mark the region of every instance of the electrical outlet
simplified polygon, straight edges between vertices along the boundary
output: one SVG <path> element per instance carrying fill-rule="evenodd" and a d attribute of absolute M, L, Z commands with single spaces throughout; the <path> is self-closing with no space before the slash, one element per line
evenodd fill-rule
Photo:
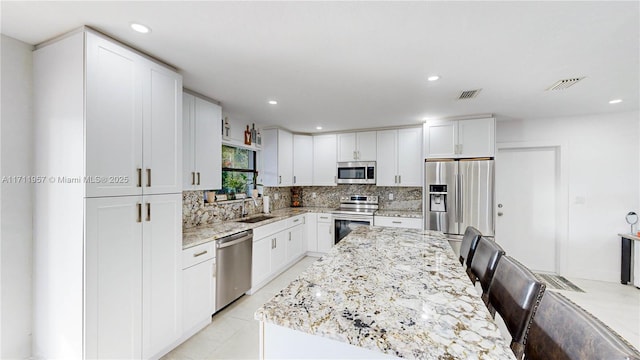
<path fill-rule="evenodd" d="M 275 192 L 277 193 L 274 193 L 274 199 L 277 200 L 279 199 L 279 193 Z"/>
<path fill-rule="evenodd" d="M 316 198 L 317 196 L 317 195 L 314 191 L 312 194 L 312 198 Z"/>
<path fill-rule="evenodd" d="M 390 200 L 394 200 L 394 196 L 393 193 L 389 193 L 388 198 Z"/>

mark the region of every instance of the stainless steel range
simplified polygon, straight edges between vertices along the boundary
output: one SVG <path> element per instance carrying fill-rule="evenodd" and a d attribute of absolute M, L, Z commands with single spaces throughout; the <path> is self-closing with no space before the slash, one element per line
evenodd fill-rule
<path fill-rule="evenodd" d="M 334 225 L 335 234 L 334 243 L 338 243 L 354 229 L 361 226 L 372 226 L 374 213 L 379 208 L 378 201 L 378 196 L 350 195 L 352 196 L 342 196 L 340 199 L 340 207 L 333 211 Z"/>

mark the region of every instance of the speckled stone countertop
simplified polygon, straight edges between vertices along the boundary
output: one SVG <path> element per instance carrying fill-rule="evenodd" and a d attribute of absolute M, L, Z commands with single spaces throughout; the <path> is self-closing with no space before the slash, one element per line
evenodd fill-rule
<path fill-rule="evenodd" d="M 381 209 L 383 210 L 378 210 L 375 212 L 375 216 L 397 217 L 414 218 L 422 218 L 422 212 L 418 211 L 398 210 L 389 210 Z"/>
<path fill-rule="evenodd" d="M 454 254 L 446 239 L 441 233 L 381 227 L 359 227 L 345 238 L 255 313 L 255 319 L 311 334 L 324 337 L 403 358 L 421 359 L 516 359 Z"/>
<path fill-rule="evenodd" d="M 335 209 L 331 208 L 310 207 L 302 207 L 298 208 L 287 208 L 275 210 L 268 214 L 259 214 L 241 219 L 216 223 L 208 225 L 199 226 L 183 230 L 183 250 L 195 246 L 243 231 L 253 229 L 271 223 L 276 222 L 294 216 L 305 213 L 328 213 Z M 266 215 L 271 216 L 273 218 L 256 223 L 243 223 L 238 221 L 249 219 L 253 217 L 263 216 Z"/>

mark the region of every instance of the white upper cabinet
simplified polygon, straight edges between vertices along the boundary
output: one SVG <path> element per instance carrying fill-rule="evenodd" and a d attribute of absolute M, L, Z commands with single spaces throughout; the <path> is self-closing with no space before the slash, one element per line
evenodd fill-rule
<path fill-rule="evenodd" d="M 222 188 L 221 161 L 221 128 L 222 108 L 215 103 L 187 93 L 183 93 L 183 190 L 205 190 L 218 189 Z"/>
<path fill-rule="evenodd" d="M 293 135 L 293 185 L 298 186 L 308 186 L 313 185 L 313 137 L 308 135 Z"/>
<path fill-rule="evenodd" d="M 377 142 L 378 146 L 377 159 L 377 177 L 376 184 L 379 186 L 422 186 L 422 153 L 421 149 L 422 141 L 422 128 L 407 128 L 405 129 L 377 131 Z"/>
<path fill-rule="evenodd" d="M 370 131 L 368 132 L 362 132 L 338 134 L 337 137 L 337 145 L 338 161 L 344 162 L 345 161 L 376 161 L 376 131 Z"/>
<path fill-rule="evenodd" d="M 328 134 L 326 135 L 319 135 L 313 136 L 313 185 L 318 186 L 336 186 L 336 135 L 334 134 Z"/>
<path fill-rule="evenodd" d="M 172 193 L 181 192 L 182 144 L 181 105 L 182 99 L 182 79 L 180 75 L 143 57 L 124 47 L 91 33 L 87 33 L 85 46 L 86 56 L 85 95 L 86 99 L 85 110 L 85 176 L 98 181 L 86 181 L 86 197 Z"/>
<path fill-rule="evenodd" d="M 279 129 L 263 130 L 262 136 L 263 148 L 263 172 L 262 179 L 265 186 L 293 186 L 293 135 L 287 131 Z"/>
<path fill-rule="evenodd" d="M 460 158 L 483 157 L 493 157 L 495 153 L 495 118 L 487 118 L 485 119 L 476 119 L 449 121 L 436 121 L 425 124 L 425 158 Z"/>

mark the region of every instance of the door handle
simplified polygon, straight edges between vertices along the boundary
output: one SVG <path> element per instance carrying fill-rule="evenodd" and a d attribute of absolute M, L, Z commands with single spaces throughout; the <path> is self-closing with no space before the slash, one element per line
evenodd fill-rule
<path fill-rule="evenodd" d="M 146 221 L 150 221 L 151 219 L 151 207 L 149 202 L 146 203 L 147 211 Z"/>
<path fill-rule="evenodd" d="M 147 177 L 147 185 L 145 186 L 150 187 L 151 187 L 151 169 L 149 168 L 146 169 Z"/>

